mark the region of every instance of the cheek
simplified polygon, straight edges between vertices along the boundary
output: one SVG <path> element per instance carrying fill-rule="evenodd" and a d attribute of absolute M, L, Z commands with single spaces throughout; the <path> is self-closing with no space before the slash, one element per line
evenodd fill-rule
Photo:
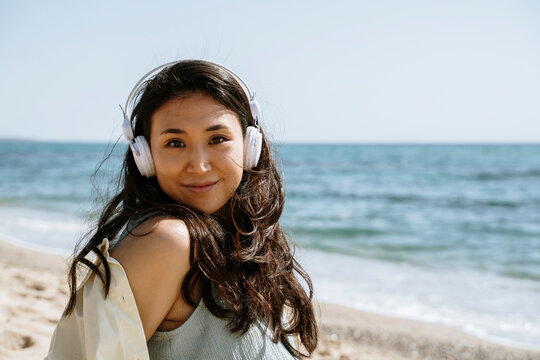
<path fill-rule="evenodd" d="M 231 154 L 230 155 L 230 161 L 234 164 L 232 169 L 231 170 L 232 174 L 236 175 L 236 177 L 239 173 L 241 177 L 243 170 L 243 143 L 239 143 L 235 145 L 235 146 L 232 150 Z"/>
<path fill-rule="evenodd" d="M 212 155 L 214 159 L 214 165 L 221 168 L 223 172 L 233 175 L 238 172 L 242 173 L 243 169 L 243 142 L 239 141 L 234 141 L 218 149 L 216 148 Z"/>
<path fill-rule="evenodd" d="M 240 167 L 241 169 L 243 166 L 243 143 L 240 143 L 238 147 L 236 149 L 234 156 L 235 161 Z M 241 170 L 240 168 L 239 170 Z"/>
<path fill-rule="evenodd" d="M 174 188 L 180 167 L 183 166 L 179 163 L 178 159 L 174 159 L 174 157 L 166 156 L 158 152 L 153 154 L 154 163 L 156 171 L 156 177 L 161 188 L 167 195 L 171 196 L 170 191 Z"/>
<path fill-rule="evenodd" d="M 159 157 L 154 160 L 156 168 L 156 170 L 159 169 L 159 171 L 163 173 L 172 172 L 175 167 L 179 167 L 179 161 L 173 157 L 167 157 L 161 156 L 163 157 Z"/>
<path fill-rule="evenodd" d="M 243 173 L 243 144 L 239 144 L 234 146 L 226 155 L 222 156 L 219 162 L 222 165 L 221 170 L 222 174 L 226 176 L 227 187 L 230 192 L 234 192 L 239 185 L 241 181 Z"/>
<path fill-rule="evenodd" d="M 173 173 L 175 168 L 179 166 L 178 161 L 171 157 L 164 156 L 160 156 L 160 154 L 157 154 L 157 156 L 153 155 L 154 163 L 156 169 L 156 173 L 158 176 L 158 181 L 161 174 L 161 176 L 169 176 Z"/>

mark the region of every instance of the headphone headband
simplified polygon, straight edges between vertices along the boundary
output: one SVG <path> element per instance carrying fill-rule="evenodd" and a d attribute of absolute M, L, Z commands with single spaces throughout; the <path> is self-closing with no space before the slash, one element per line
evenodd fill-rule
<path fill-rule="evenodd" d="M 242 85 L 250 103 L 251 112 L 256 126 L 258 126 L 258 122 L 261 116 L 261 112 L 260 107 L 255 99 L 255 93 L 251 91 L 251 90 L 245 81 L 235 72 L 219 64 L 204 60 L 208 63 L 218 67 L 232 75 Z M 131 129 L 131 122 L 126 112 L 129 111 L 129 106 L 138 92 L 140 86 L 149 76 L 158 71 L 173 65 L 180 63 L 185 60 L 181 60 L 179 61 L 174 61 L 163 64 L 151 70 L 141 77 L 137 82 L 129 94 L 123 109 L 121 105 L 119 105 L 122 110 L 125 119 L 127 119 L 130 124 Z M 133 134 L 131 134 L 131 139 L 133 139 Z M 124 130 L 124 136 L 127 138 Z"/>

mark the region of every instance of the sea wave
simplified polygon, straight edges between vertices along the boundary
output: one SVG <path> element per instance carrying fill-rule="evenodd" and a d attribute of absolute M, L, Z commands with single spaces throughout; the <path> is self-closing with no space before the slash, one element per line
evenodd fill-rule
<path fill-rule="evenodd" d="M 536 208 L 540 207 L 540 199 L 531 198 L 511 200 L 503 200 L 499 198 L 480 198 L 476 199 L 463 195 L 459 197 L 455 195 L 432 195 L 389 193 L 368 193 L 350 192 L 346 190 L 324 190 L 320 191 L 315 194 L 307 189 L 301 191 L 293 189 L 287 193 L 289 199 L 300 200 L 309 200 L 315 198 L 322 200 L 344 201 L 349 202 L 362 201 L 366 202 L 371 201 L 378 201 L 390 204 L 404 204 L 451 208 L 475 208 L 479 209 L 500 208 L 504 208 L 513 209 L 525 207 L 532 207 Z"/>
<path fill-rule="evenodd" d="M 311 239 L 357 239 L 362 236 L 381 236 L 389 233 L 385 230 L 374 228 L 344 227 L 334 228 L 323 227 L 319 228 L 313 227 L 287 227 L 285 231 L 292 233 L 295 237 L 299 237 Z"/>
<path fill-rule="evenodd" d="M 528 170 L 505 171 L 495 172 L 480 172 L 475 174 L 471 174 L 467 176 L 472 180 L 477 181 L 504 181 L 512 179 L 536 179 L 540 180 L 540 169 L 532 169 Z"/>

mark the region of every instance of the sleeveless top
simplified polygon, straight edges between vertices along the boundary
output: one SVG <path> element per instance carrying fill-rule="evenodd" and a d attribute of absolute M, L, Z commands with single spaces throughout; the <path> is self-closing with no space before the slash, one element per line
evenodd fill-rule
<path fill-rule="evenodd" d="M 253 324 L 246 333 L 236 332 L 231 332 L 228 327 L 228 320 L 219 318 L 213 315 L 208 309 L 201 298 L 197 307 L 188 319 L 178 328 L 168 331 L 156 331 L 147 344 L 148 349 L 151 360 L 175 360 L 179 359 L 204 360 L 218 359 L 223 360 L 258 359 L 296 359 L 287 350 L 282 342 L 273 343 L 270 328 L 259 321 Z M 112 247 L 116 246 L 121 241 L 134 229 L 144 221 L 159 214 L 150 213 L 129 222 L 123 232 L 114 242 Z M 288 339 L 293 345 L 293 338 Z"/>

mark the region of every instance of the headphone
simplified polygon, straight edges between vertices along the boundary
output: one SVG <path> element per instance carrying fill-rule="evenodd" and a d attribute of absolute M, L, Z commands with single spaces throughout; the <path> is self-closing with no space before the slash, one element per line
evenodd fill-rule
<path fill-rule="evenodd" d="M 122 110 L 124 118 L 122 126 L 123 134 L 125 138 L 129 143 L 136 165 L 140 173 L 145 177 L 151 177 L 155 176 L 155 166 L 153 161 L 149 144 L 143 135 L 135 137 L 130 119 L 126 112 L 132 104 L 136 96 L 139 92 L 141 85 L 149 76 L 159 70 L 176 64 L 183 61 L 174 61 L 159 66 L 146 73 L 135 85 L 128 97 L 124 108 L 119 105 Z M 227 72 L 243 85 L 243 88 L 249 100 L 251 114 L 254 120 L 255 126 L 247 126 L 244 142 L 244 156 L 243 163 L 244 169 L 252 169 L 256 167 L 259 160 L 262 147 L 262 134 L 259 128 L 258 122 L 261 116 L 261 111 L 258 103 L 255 98 L 255 94 L 251 92 L 247 84 L 234 72 L 221 65 L 207 61 L 207 62 L 220 68 Z"/>

